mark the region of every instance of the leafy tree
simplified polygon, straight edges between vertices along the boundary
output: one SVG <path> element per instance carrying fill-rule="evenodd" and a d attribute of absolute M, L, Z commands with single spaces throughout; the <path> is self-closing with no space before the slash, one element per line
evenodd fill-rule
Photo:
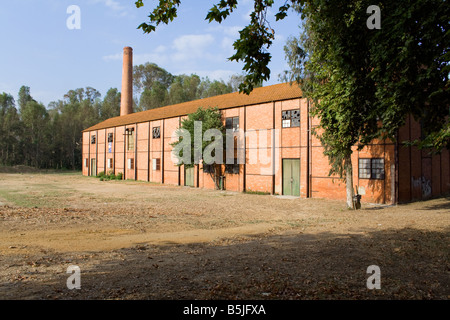
<path fill-rule="evenodd" d="M 190 167 L 203 163 L 205 169 L 205 165 L 212 166 L 213 170 L 209 172 L 218 189 L 219 183 L 218 177 L 222 175 L 221 168 L 223 161 L 224 140 L 225 129 L 223 125 L 221 112 L 216 108 L 205 108 L 199 107 L 196 112 L 189 114 L 186 118 L 182 120 L 180 128 L 175 133 L 179 136 L 179 140 L 171 144 L 174 148 L 173 150 L 174 154 L 178 160 L 178 166 L 184 165 Z"/>
<path fill-rule="evenodd" d="M 117 88 L 110 88 L 107 92 L 102 102 L 99 116 L 101 121 L 104 120 L 114 117 L 119 116 L 120 114 L 121 93 L 120 92 L 119 93 Z"/>
<path fill-rule="evenodd" d="M 284 3 L 275 15 L 277 20 L 283 19 L 291 6 L 306 20 L 304 27 L 305 33 L 298 43 L 290 42 L 290 58 L 294 79 L 301 80 L 303 92 L 314 102 L 313 115 L 320 117 L 321 140 L 329 157 L 333 172 L 347 176 L 348 191 L 351 183 L 351 148 L 356 142 L 360 148 L 376 137 L 395 139 L 398 128 L 403 125 L 407 114 L 422 120 L 424 132 L 431 140 L 434 135 L 442 141 L 438 146 L 449 145 L 448 139 L 449 97 L 449 27 L 448 20 L 450 7 L 446 0 L 403 0 L 392 2 L 378 1 L 383 16 L 381 30 L 370 30 L 367 26 L 367 8 L 373 4 L 366 0 L 339 1 L 335 0 L 291 0 Z M 235 53 L 229 60 L 244 61 L 245 80 L 238 88 L 248 94 L 257 82 L 268 79 L 270 72 L 267 67 L 270 60 L 269 48 L 272 43 L 275 31 L 271 29 L 267 19 L 268 10 L 274 5 L 274 0 L 254 0 L 254 8 L 249 25 L 240 31 L 240 38 L 234 42 Z M 176 17 L 181 0 L 162 0 L 149 14 L 149 23 L 142 23 L 139 27 L 146 33 L 153 32 L 160 23 L 167 24 Z M 206 19 L 220 23 L 229 16 L 238 5 L 238 0 L 221 0 L 207 12 Z M 135 2 L 138 8 L 144 5 L 143 0 Z M 348 202 L 350 206 L 352 192 L 348 192 Z"/>
<path fill-rule="evenodd" d="M 49 132 L 48 127 L 49 119 L 49 115 L 44 105 L 43 105 L 33 100 L 28 102 L 27 102 L 21 114 L 24 130 L 23 139 L 22 141 L 25 153 L 25 159 L 27 164 L 39 168 L 45 165 L 45 159 L 48 155 L 49 148 L 48 137 Z"/>
<path fill-rule="evenodd" d="M 28 102 L 33 101 L 33 99 L 30 94 L 30 88 L 27 86 L 21 86 L 21 88 L 19 90 L 18 96 L 18 100 L 19 110 L 21 114 L 23 110 Z"/>
<path fill-rule="evenodd" d="M 189 76 L 182 74 L 184 75 L 179 75 L 175 77 L 173 82 L 170 87 L 169 92 L 170 100 L 170 104 L 175 104 L 193 100 L 197 99 L 198 95 L 198 90 L 201 80 L 199 76 L 194 74 Z"/>
<path fill-rule="evenodd" d="M 141 97 L 138 100 L 138 110 L 146 110 L 160 107 L 167 104 L 168 88 L 173 83 L 174 76 L 164 69 L 153 63 L 146 62 L 146 64 L 134 66 L 133 71 L 133 85 L 136 95 Z"/>
<path fill-rule="evenodd" d="M 381 4 L 383 15 L 383 26 L 381 30 L 369 30 L 366 25 L 368 1 L 334 1 L 314 0 L 298 8 L 306 19 L 303 25 L 303 34 L 297 39 L 290 39 L 285 48 L 291 69 L 287 74 L 291 80 L 300 82 L 305 96 L 313 100 L 312 114 L 320 119 L 318 134 L 332 168 L 329 174 L 336 173 L 347 178 L 347 203 L 351 207 L 352 185 L 352 169 L 351 162 L 352 146 L 357 145 L 359 150 L 376 138 L 389 138 L 395 141 L 398 129 L 405 123 L 406 115 L 411 114 L 423 123 L 425 135 L 434 136 L 433 131 L 438 128 L 436 135 L 441 138 L 440 143 L 433 146 L 440 148 L 445 144 L 449 145 L 448 132 L 449 99 L 448 84 L 448 41 L 448 22 L 449 10 L 443 1 L 400 1 Z"/>
<path fill-rule="evenodd" d="M 147 110 L 161 107 L 169 104 L 168 101 L 170 101 L 168 89 L 161 83 L 157 82 L 152 85 L 152 88 L 145 88 L 140 97 L 139 104 L 139 110 Z"/>
<path fill-rule="evenodd" d="M 240 38 L 234 42 L 235 53 L 228 59 L 232 61 L 243 61 L 244 65 L 243 69 L 246 73 L 244 82 L 239 85 L 240 91 L 249 94 L 255 86 L 270 78 L 270 70 L 268 66 L 271 56 L 268 50 L 273 43 L 275 32 L 270 26 L 267 16 L 269 10 L 274 4 L 274 0 L 255 0 L 253 11 L 250 16 L 250 23 L 240 31 Z M 177 17 L 177 10 L 181 3 L 181 0 L 160 0 L 158 5 L 149 13 L 149 22 L 144 22 L 138 26 L 145 33 L 150 33 L 155 31 L 157 26 L 162 23 L 167 24 Z M 218 4 L 213 5 L 206 15 L 206 19 L 210 22 L 215 21 L 219 23 L 223 21 L 237 8 L 238 0 L 220 0 Z M 275 15 L 276 19 L 280 20 L 286 17 L 288 9 L 291 7 L 291 3 L 303 3 L 303 0 L 292 0 L 286 2 L 280 7 Z M 135 3 L 137 8 L 144 6 L 144 0 L 137 0 Z"/>
<path fill-rule="evenodd" d="M 215 80 L 212 81 L 207 77 L 203 79 L 202 80 L 199 86 L 198 98 L 203 98 L 220 95 L 232 92 L 232 88 L 230 84 L 226 84 L 222 79 L 221 81 Z"/>
<path fill-rule="evenodd" d="M 0 141 L 0 163 L 6 165 L 12 165 L 17 163 L 20 159 L 19 139 L 21 130 L 20 119 L 19 115 L 15 107 L 14 98 L 10 95 L 6 93 L 2 93 L 0 96 L 0 137 L 3 137 Z"/>

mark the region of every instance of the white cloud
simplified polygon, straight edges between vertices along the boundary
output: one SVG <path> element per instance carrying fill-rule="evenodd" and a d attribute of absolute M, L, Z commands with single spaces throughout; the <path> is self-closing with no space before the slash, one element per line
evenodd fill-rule
<path fill-rule="evenodd" d="M 109 9 L 115 14 L 119 16 L 125 16 L 129 15 L 129 7 L 122 5 L 119 1 L 115 0 L 90 0 L 91 3 L 96 4 L 100 3 L 102 4 Z"/>
<path fill-rule="evenodd" d="M 214 42 L 214 37 L 210 34 L 204 34 L 200 35 L 184 35 L 177 38 L 173 41 L 173 48 L 179 52 L 190 52 L 196 54 L 198 54 L 202 52 Z"/>

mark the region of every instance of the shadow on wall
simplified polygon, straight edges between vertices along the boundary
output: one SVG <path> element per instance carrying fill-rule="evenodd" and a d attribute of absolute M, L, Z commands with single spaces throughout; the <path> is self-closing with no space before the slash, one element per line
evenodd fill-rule
<path fill-rule="evenodd" d="M 449 288 L 448 269 L 448 247 L 441 244 L 448 243 L 449 229 L 439 232 L 405 228 L 397 230 L 370 231 L 365 233 L 345 234 L 332 233 L 283 235 L 251 240 L 222 241 L 218 244 L 182 244 L 152 245 L 142 244 L 135 247 L 108 252 L 84 255 L 69 262 L 81 268 L 81 290 L 67 290 L 66 285 L 67 254 L 61 254 L 51 262 L 60 264 L 61 273 L 45 281 L 30 280 L 26 282 L 1 283 L 3 299 L 49 298 L 59 299 L 271 299 L 448 299 Z M 371 290 L 367 289 L 367 267 L 375 264 L 381 269 L 381 290 Z M 24 260 L 18 259 L 17 264 L 26 266 Z"/>

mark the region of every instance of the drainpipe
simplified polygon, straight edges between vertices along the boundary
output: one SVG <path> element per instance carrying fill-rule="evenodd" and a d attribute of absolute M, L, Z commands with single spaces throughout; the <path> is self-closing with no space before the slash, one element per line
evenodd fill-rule
<path fill-rule="evenodd" d="M 306 177 L 307 175 L 306 184 L 306 188 L 307 192 L 306 197 L 309 198 L 311 197 L 310 182 L 310 135 L 311 137 L 310 128 L 310 118 L 309 114 L 310 110 L 310 106 L 309 99 L 307 99 L 307 149 L 307 167 L 306 165 L 307 170 Z"/>

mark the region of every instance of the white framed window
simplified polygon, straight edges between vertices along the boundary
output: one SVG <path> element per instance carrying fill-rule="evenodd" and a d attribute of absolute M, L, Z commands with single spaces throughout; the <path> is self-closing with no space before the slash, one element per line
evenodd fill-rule
<path fill-rule="evenodd" d="M 128 161 L 128 169 L 134 169 L 134 160 L 133 158 L 129 158 Z"/>
<path fill-rule="evenodd" d="M 152 159 L 153 169 L 153 171 L 159 171 L 160 169 L 160 159 L 158 158 L 154 158 L 156 159 Z"/>
<path fill-rule="evenodd" d="M 286 110 L 282 111 L 282 127 L 284 128 L 295 127 L 299 127 L 300 125 L 300 110 L 298 109 L 295 109 L 291 110 Z"/>
<path fill-rule="evenodd" d="M 384 159 L 382 158 L 360 158 L 358 163 L 359 167 L 358 170 L 360 179 L 384 179 L 385 175 L 384 164 Z"/>

